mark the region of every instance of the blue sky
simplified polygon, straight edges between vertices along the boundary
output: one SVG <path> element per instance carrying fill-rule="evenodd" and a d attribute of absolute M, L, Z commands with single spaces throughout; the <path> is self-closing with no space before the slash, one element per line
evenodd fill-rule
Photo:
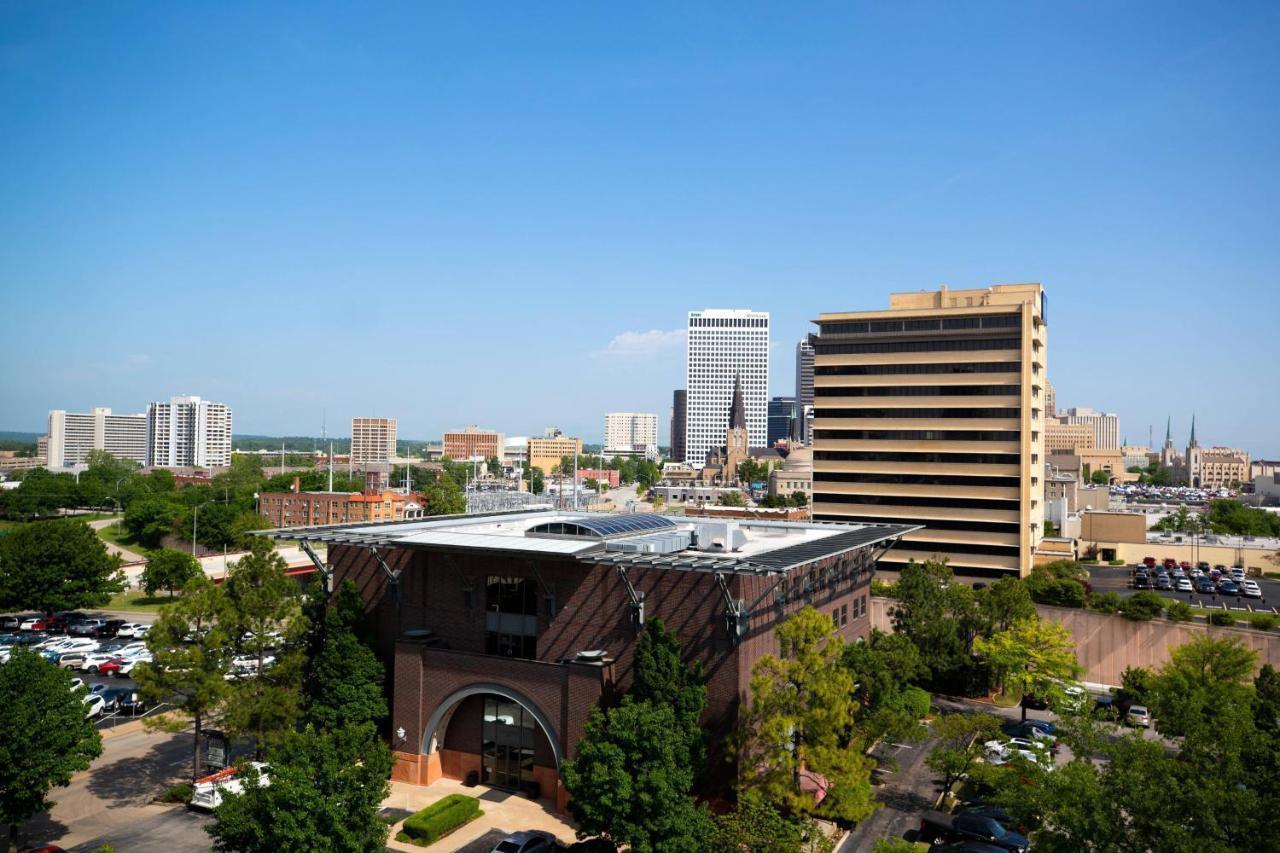
<path fill-rule="evenodd" d="M 884 307 L 890 291 L 1041 280 L 1051 296 L 1049 370 L 1061 403 L 1116 411 L 1135 443 L 1172 413 L 1180 444 L 1195 409 L 1201 441 L 1241 445 L 1256 455 L 1280 456 L 1280 337 L 1275 333 L 1280 265 L 1280 9 L 1273 3 L 1150 3 L 608 4 L 10 3 L 0 5 L 0 384 L 0 429 L 41 430 L 49 408 L 140 410 L 147 401 L 190 392 L 233 405 L 238 433 L 318 433 L 323 411 L 336 434 L 356 415 L 398 416 L 402 436 L 424 438 L 472 422 L 524 435 L 553 423 L 598 441 L 606 410 L 658 411 L 665 430 L 671 390 L 683 384 L 682 324 L 689 308 L 746 307 L 773 312 L 772 394 L 792 393 L 792 348 L 819 312 Z"/>

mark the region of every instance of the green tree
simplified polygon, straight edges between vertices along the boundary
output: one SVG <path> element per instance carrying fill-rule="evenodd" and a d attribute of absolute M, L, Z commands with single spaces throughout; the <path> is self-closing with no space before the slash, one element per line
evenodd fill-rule
<path fill-rule="evenodd" d="M 977 606 L 986 623 L 984 633 L 1007 630 L 1015 621 L 1034 617 L 1036 613 L 1035 606 L 1025 584 L 1020 579 L 1011 577 L 1002 577 L 977 593 Z"/>
<path fill-rule="evenodd" d="M 584 835 L 603 835 L 640 853 L 655 851 L 701 851 L 710 829 L 710 818 L 691 798 L 694 770 L 688 763 L 683 738 L 673 735 L 679 726 L 673 707 L 634 701 L 627 697 L 621 706 L 606 710 L 596 707 L 590 715 L 575 758 L 563 764 L 563 777 L 570 796 L 569 808 Z"/>
<path fill-rule="evenodd" d="M 204 726 L 221 716 L 228 689 L 226 677 L 232 652 L 228 630 L 232 615 L 224 591 L 201 572 L 190 580 L 174 603 L 163 608 L 145 639 L 154 661 L 137 665 L 133 673 L 148 704 L 170 703 L 174 713 L 147 717 L 146 726 L 174 732 L 186 731 L 189 719 L 193 727 L 192 779 L 200 776 L 199 745 Z"/>
<path fill-rule="evenodd" d="M 1053 578 L 1040 575 L 1033 575 L 1024 580 L 1029 596 L 1037 603 L 1060 607 L 1081 608 L 1085 605 L 1086 596 L 1083 584 L 1077 580 L 1066 578 Z"/>
<path fill-rule="evenodd" d="M 103 606 L 115 594 L 123 589 L 123 581 L 119 574 L 120 558 L 108 553 L 103 542 L 87 524 L 78 520 L 67 518 L 19 525 L 0 540 L 0 609 L 50 612 Z"/>
<path fill-rule="evenodd" d="M 792 493 L 791 498 L 791 503 L 798 508 L 803 508 L 807 506 L 809 502 L 808 496 L 804 491 L 797 490 Z"/>
<path fill-rule="evenodd" d="M 503 475 L 503 463 L 497 456 L 491 456 L 486 462 L 486 466 L 489 474 L 495 478 L 501 478 Z"/>
<path fill-rule="evenodd" d="M 1154 695 L 1151 705 L 1160 732 L 1173 738 L 1220 727 L 1227 708 L 1246 706 L 1249 700 L 1249 681 L 1256 663 L 1256 653 L 1232 639 L 1221 639 L 1209 634 L 1172 649 L 1169 662 L 1162 667 L 1152 686 Z"/>
<path fill-rule="evenodd" d="M 1100 469 L 1092 472 L 1089 477 L 1090 482 L 1097 485 L 1108 485 L 1110 481 L 1110 475 L 1105 469 Z"/>
<path fill-rule="evenodd" d="M 872 849 L 872 853 L 918 853 L 919 849 L 918 845 L 914 842 L 908 841 L 904 838 L 887 838 L 883 839 L 877 839 Z"/>
<path fill-rule="evenodd" d="M 633 681 L 629 694 L 634 700 L 672 708 L 677 724 L 677 730 L 686 750 L 683 759 L 697 774 L 701 772 L 705 759 L 704 732 L 699 723 L 706 704 L 706 688 L 701 666 L 696 662 L 688 665 L 683 661 L 679 641 L 659 619 L 650 619 L 646 623 L 633 655 Z"/>
<path fill-rule="evenodd" d="M 230 566 L 224 586 L 229 608 L 231 638 L 242 667 L 230 690 L 226 721 L 229 734 L 252 736 L 256 752 L 260 756 L 294 726 L 300 714 L 303 656 L 298 644 L 306 630 L 306 620 L 302 612 L 296 582 L 286 574 L 287 564 L 266 539 L 258 538 L 247 555 Z"/>
<path fill-rule="evenodd" d="M 1155 672 L 1145 667 L 1137 667 L 1129 666 L 1121 674 L 1121 685 L 1115 692 L 1115 696 L 1118 703 L 1125 707 L 1136 704 L 1146 706 L 1154 699 L 1154 686 Z"/>
<path fill-rule="evenodd" d="M 715 816 L 712 831 L 706 846 L 707 853 L 755 853 L 760 850 L 775 853 L 829 853 L 835 846 L 812 819 L 800 820 L 786 817 L 757 797 L 745 796 L 740 798 L 734 810 Z"/>
<path fill-rule="evenodd" d="M 427 505 L 426 510 L 428 515 L 451 515 L 460 514 L 466 511 L 466 503 L 461 484 L 450 476 L 442 475 L 431 481 L 426 482 L 420 490 L 426 500 Z"/>
<path fill-rule="evenodd" d="M 183 512 L 181 505 L 170 499 L 159 497 L 150 497 L 133 500 L 129 505 L 124 515 L 123 526 L 133 540 L 147 547 L 158 547 L 163 537 L 174 532 L 175 526 Z"/>
<path fill-rule="evenodd" d="M 967 585 L 954 583 L 952 571 L 945 563 L 932 561 L 917 563 L 913 561 L 904 567 L 894 588 L 896 600 L 892 615 L 895 631 L 904 635 L 915 644 L 934 684 L 954 683 L 965 678 L 971 664 L 968 645 L 970 636 L 978 630 L 982 617 L 978 610 L 973 589 Z"/>
<path fill-rule="evenodd" d="M 305 719 L 322 730 L 331 730 L 346 726 L 380 722 L 388 712 L 383 686 L 385 675 L 383 665 L 374 652 L 355 632 L 363 617 L 363 602 L 354 583 L 348 579 L 341 584 L 335 595 L 333 604 L 316 617 L 321 634 L 315 651 L 307 660 L 304 682 L 307 702 Z"/>
<path fill-rule="evenodd" d="M 545 490 L 545 475 L 541 468 L 535 467 L 526 467 L 522 475 L 524 480 L 528 485 L 529 491 L 533 494 L 542 494 Z"/>
<path fill-rule="evenodd" d="M 1062 682 L 1075 677 L 1081 669 L 1076 660 L 1074 642 L 1064 626 L 1032 617 L 1020 619 L 1012 624 L 1008 630 L 995 633 L 989 638 L 976 638 L 973 645 L 974 653 L 987 663 L 1003 693 L 1011 687 L 1021 695 L 1051 697 L 1060 693 Z M 1025 704 L 1022 709 L 1022 718 L 1026 718 Z"/>
<path fill-rule="evenodd" d="M 870 785 L 871 761 L 864 755 L 865 737 L 855 726 L 857 714 L 850 671 L 840 665 L 844 645 L 830 618 L 807 606 L 782 623 L 776 631 L 782 654 L 763 656 L 752 671 L 750 702 L 743 719 L 740 784 L 745 791 L 758 793 L 764 800 L 788 814 L 800 816 L 820 815 L 847 821 L 860 821 L 876 808 Z M 801 785 L 806 779 L 827 791 L 820 804 Z"/>
<path fill-rule="evenodd" d="M 910 694 L 917 689 L 911 686 L 914 681 L 927 677 L 928 671 L 921 660 L 919 650 L 907 637 L 899 634 L 889 634 L 873 629 L 868 642 L 845 645 L 841 653 L 840 663 L 851 675 L 859 728 L 863 730 L 868 741 L 887 736 L 896 741 L 918 740 L 923 733 Z M 928 693 L 925 700 L 927 712 Z"/>
<path fill-rule="evenodd" d="M 161 589 L 167 589 L 171 597 L 201 570 L 200 562 L 188 552 L 165 548 L 154 552 L 150 555 L 141 577 L 142 588 L 149 596 Z"/>
<path fill-rule="evenodd" d="M 1164 611 L 1167 599 L 1155 593 L 1147 591 L 1139 591 L 1123 601 L 1119 608 L 1119 612 L 1127 618 L 1136 621 L 1147 621 L 1159 617 Z"/>
<path fill-rule="evenodd" d="M 745 497 L 742 492 L 734 489 L 721 492 L 716 503 L 721 506 L 732 507 L 745 507 L 746 503 Z"/>
<path fill-rule="evenodd" d="M 257 772 L 250 766 L 241 771 L 245 779 L 243 793 L 225 797 L 207 831 L 213 837 L 215 850 L 239 853 L 338 853 L 343 850 L 370 853 L 383 851 L 390 826 L 378 817 L 382 802 L 390 793 L 388 777 L 395 759 L 371 726 L 345 727 L 332 731 L 318 731 L 309 725 L 303 732 L 291 732 L 269 758 L 269 785 L 260 784 Z"/>
<path fill-rule="evenodd" d="M 989 713 L 950 713 L 941 715 L 933 722 L 932 735 L 938 742 L 926 759 L 926 766 L 941 776 L 942 790 L 950 790 L 955 783 L 969 774 L 978 762 L 979 758 L 975 745 L 997 737 L 1001 727 L 1000 719 Z"/>
<path fill-rule="evenodd" d="M 55 786 L 67 787 L 73 773 L 85 770 L 102 751 L 100 736 L 84 714 L 83 689 L 72 691 L 70 673 L 55 666 L 36 653 L 19 646 L 14 648 L 9 662 L 0 669 L 0 742 L 0 822 L 9 825 L 8 843 L 16 845 L 20 827 L 34 815 L 49 808 L 48 793 Z"/>

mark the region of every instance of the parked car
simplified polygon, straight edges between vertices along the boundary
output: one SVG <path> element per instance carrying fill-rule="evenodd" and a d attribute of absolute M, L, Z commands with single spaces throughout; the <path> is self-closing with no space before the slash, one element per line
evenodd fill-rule
<path fill-rule="evenodd" d="M 124 660 L 117 670 L 117 674 L 123 677 L 127 677 L 132 675 L 137 664 L 142 663 L 150 663 L 154 659 L 150 652 L 144 652 Z"/>
<path fill-rule="evenodd" d="M 96 717 L 101 715 L 105 707 L 105 703 L 101 695 L 91 693 L 84 696 L 82 700 L 85 706 L 85 715 L 86 719 Z"/>
<path fill-rule="evenodd" d="M 118 656 L 98 665 L 98 675 L 114 675 L 121 672 L 122 667 L 129 662 L 126 658 Z"/>
<path fill-rule="evenodd" d="M 1216 582 L 1218 580 L 1223 576 L 1225 567 L 1215 567 L 1208 572 L 1209 577 Z"/>
<path fill-rule="evenodd" d="M 1240 567 L 1233 567 L 1230 571 L 1230 578 L 1238 584 L 1244 582 L 1246 575 L 1244 569 Z"/>
<path fill-rule="evenodd" d="M 1210 563 L 1203 561 L 1199 561 L 1196 565 L 1199 570 L 1204 571 L 1208 571 L 1211 567 Z"/>
<path fill-rule="evenodd" d="M 939 812 L 928 812 L 922 817 L 918 839 L 935 844 L 951 841 L 975 841 L 995 845 L 999 850 L 1019 852 L 1030 850 L 1027 837 L 1006 828 L 998 821 L 988 816 L 972 815 L 949 815 Z"/>
<path fill-rule="evenodd" d="M 549 833 L 540 831 L 521 831 L 513 833 L 502 840 L 493 848 L 492 853 L 550 853 L 556 850 L 556 838 Z"/>
<path fill-rule="evenodd" d="M 5 616 L 0 616 L 0 630 L 17 630 L 24 620 L 20 617 L 15 615 L 7 615 Z"/>
<path fill-rule="evenodd" d="M 1169 591 L 1173 589 L 1173 584 L 1168 576 L 1161 576 L 1156 579 L 1155 588 L 1156 590 Z"/>
<path fill-rule="evenodd" d="M 1140 705 L 1131 705 L 1126 716 L 1126 722 L 1132 726 L 1146 728 L 1150 727 L 1151 720 L 1147 707 Z"/>
<path fill-rule="evenodd" d="M 115 637 L 120 627 L 127 623 L 125 620 L 115 619 L 105 621 L 94 630 L 93 636 L 103 639 Z"/>
<path fill-rule="evenodd" d="M 1150 589 L 1152 585 L 1148 577 L 1144 574 L 1140 574 L 1135 578 L 1134 585 L 1134 589 Z"/>
<path fill-rule="evenodd" d="M 1244 596 L 1251 598 L 1262 598 L 1262 591 L 1258 583 L 1251 579 L 1245 579 L 1241 584 L 1241 589 Z"/>
<path fill-rule="evenodd" d="M 193 785 L 193 793 L 189 805 L 193 808 L 212 810 L 221 804 L 224 793 L 240 793 L 243 789 L 242 781 L 237 778 L 238 767 L 231 767 L 197 780 Z M 251 762 L 250 766 L 258 769 L 260 784 L 264 786 L 269 785 L 268 766 L 259 762 Z"/>
<path fill-rule="evenodd" d="M 127 622 L 120 625 L 115 635 L 118 638 L 134 638 L 145 635 L 146 629 L 149 629 L 149 625 L 143 623 L 131 622 Z M 143 629 L 143 635 L 136 634 L 138 629 Z"/>
<path fill-rule="evenodd" d="M 43 617 L 31 617 L 23 620 L 19 625 L 19 629 L 25 631 L 45 631 L 49 630 L 49 622 Z"/>
<path fill-rule="evenodd" d="M 1213 579 L 1207 576 L 1203 576 L 1196 581 L 1196 591 L 1201 594 L 1211 594 L 1215 592 L 1216 588 Z"/>
<path fill-rule="evenodd" d="M 1162 566 L 1167 569 L 1178 565 L 1178 561 L 1174 558 L 1166 557 L 1162 562 Z"/>
<path fill-rule="evenodd" d="M 68 650 L 70 651 L 55 652 L 56 657 L 50 659 L 59 667 L 65 669 L 80 669 L 87 653 L 82 650 Z"/>
<path fill-rule="evenodd" d="M 1240 594 L 1240 589 L 1235 582 L 1228 578 L 1224 577 L 1218 585 L 1218 592 L 1223 595 L 1232 596 Z"/>
<path fill-rule="evenodd" d="M 1156 564 L 1156 558 L 1152 556 L 1143 557 L 1142 564 L 1147 567 L 1154 567 Z"/>
<path fill-rule="evenodd" d="M 928 849 L 930 853 L 1006 853 L 1006 849 L 995 845 L 976 841 L 959 841 L 933 844 Z"/>
<path fill-rule="evenodd" d="M 92 636 L 99 627 L 104 624 L 106 620 L 95 618 L 88 618 L 70 623 L 67 628 L 67 633 L 72 635 L 81 636 Z"/>
<path fill-rule="evenodd" d="M 73 693 L 74 692 L 81 689 L 85 687 L 83 680 L 79 678 L 73 678 L 71 682 L 70 689 Z"/>
<path fill-rule="evenodd" d="M 96 692 L 104 701 L 104 708 L 106 711 L 136 713 L 141 707 L 137 690 L 131 687 L 112 687 Z"/>
<path fill-rule="evenodd" d="M 87 654 L 84 659 L 80 668 L 84 671 L 94 674 L 98 673 L 101 666 L 106 663 L 115 659 L 120 656 L 118 651 L 112 650 L 113 651 L 98 652 Z"/>
<path fill-rule="evenodd" d="M 1176 582 L 1176 591 L 1189 593 L 1194 591 L 1194 587 L 1192 581 L 1183 577 Z"/>

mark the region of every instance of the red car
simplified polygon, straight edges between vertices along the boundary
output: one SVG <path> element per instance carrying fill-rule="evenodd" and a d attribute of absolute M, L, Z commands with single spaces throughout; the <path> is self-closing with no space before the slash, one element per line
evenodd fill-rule
<path fill-rule="evenodd" d="M 1163 567 L 1167 569 L 1171 569 L 1177 567 L 1178 563 L 1176 559 L 1172 558 L 1165 558 L 1162 563 Z"/>
<path fill-rule="evenodd" d="M 1191 571 L 1193 567 L 1189 561 L 1182 561 L 1179 566 L 1185 571 Z"/>
<path fill-rule="evenodd" d="M 1143 558 L 1142 564 L 1149 568 L 1156 566 L 1156 557 L 1148 556 Z"/>
<path fill-rule="evenodd" d="M 122 657 L 116 657 L 99 665 L 97 670 L 99 675 L 105 675 L 114 676 L 118 674 L 122 666 L 127 660 Z"/>

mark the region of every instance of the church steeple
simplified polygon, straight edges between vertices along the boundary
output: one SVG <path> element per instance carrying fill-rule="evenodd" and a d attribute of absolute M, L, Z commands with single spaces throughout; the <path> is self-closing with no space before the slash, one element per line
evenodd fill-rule
<path fill-rule="evenodd" d="M 729 429 L 747 429 L 744 399 L 742 393 L 740 373 L 736 374 L 728 425 Z"/>
<path fill-rule="evenodd" d="M 1170 443 L 1172 439 L 1171 438 L 1171 415 L 1168 416 L 1166 431 L 1166 437 L 1165 439 L 1166 443 Z"/>
<path fill-rule="evenodd" d="M 1190 441 L 1188 445 L 1194 447 L 1199 446 L 1196 439 L 1195 428 L 1195 414 L 1193 413 L 1191 424 Z"/>

